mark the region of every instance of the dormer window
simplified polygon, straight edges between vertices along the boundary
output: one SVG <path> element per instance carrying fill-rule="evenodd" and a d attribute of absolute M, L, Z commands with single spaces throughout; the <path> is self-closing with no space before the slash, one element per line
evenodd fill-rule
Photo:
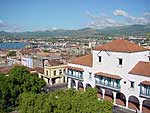
<path fill-rule="evenodd" d="M 99 56 L 99 62 L 101 62 L 101 56 Z"/>
<path fill-rule="evenodd" d="M 123 63 L 123 59 L 121 58 L 119 58 L 119 65 L 122 65 Z"/>

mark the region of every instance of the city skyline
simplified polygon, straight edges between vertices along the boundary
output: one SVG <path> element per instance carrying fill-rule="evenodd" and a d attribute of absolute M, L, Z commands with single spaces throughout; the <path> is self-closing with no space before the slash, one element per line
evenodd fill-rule
<path fill-rule="evenodd" d="M 52 0 L 13 0 L 13 3 L 8 0 L 0 0 L 0 31 L 18 32 L 23 31 L 30 31 L 45 30 L 66 29 L 78 29 L 87 27 L 96 28 L 101 28 L 117 26 L 125 25 L 140 24 L 149 24 L 150 22 L 150 10 L 149 6 L 150 2 L 149 0 L 135 1 L 137 0 L 128 0 L 124 1 L 120 0 L 111 0 L 107 1 L 101 0 L 102 1 L 96 0 L 75 0 L 77 1 L 69 0 L 62 0 L 64 1 Z"/>

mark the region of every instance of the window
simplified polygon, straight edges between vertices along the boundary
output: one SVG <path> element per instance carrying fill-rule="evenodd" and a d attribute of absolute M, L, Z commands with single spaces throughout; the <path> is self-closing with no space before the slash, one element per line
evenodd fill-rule
<path fill-rule="evenodd" d="M 119 58 L 119 65 L 122 65 L 123 63 L 123 59 Z"/>
<path fill-rule="evenodd" d="M 48 75 L 48 70 L 46 70 L 46 75 Z"/>
<path fill-rule="evenodd" d="M 99 56 L 99 62 L 101 62 L 101 56 Z"/>
<path fill-rule="evenodd" d="M 66 69 L 63 69 L 63 73 L 67 72 L 66 71 Z"/>
<path fill-rule="evenodd" d="M 57 70 L 53 71 L 53 75 L 55 76 L 56 75 L 56 71 Z"/>
<path fill-rule="evenodd" d="M 89 72 L 89 78 L 92 78 L 92 74 L 93 73 Z"/>
<path fill-rule="evenodd" d="M 150 61 L 150 56 L 148 56 L 148 60 Z"/>
<path fill-rule="evenodd" d="M 131 88 L 134 88 L 134 83 L 135 82 L 131 81 Z"/>
<path fill-rule="evenodd" d="M 60 76 L 62 74 L 62 70 L 60 68 L 59 72 Z"/>

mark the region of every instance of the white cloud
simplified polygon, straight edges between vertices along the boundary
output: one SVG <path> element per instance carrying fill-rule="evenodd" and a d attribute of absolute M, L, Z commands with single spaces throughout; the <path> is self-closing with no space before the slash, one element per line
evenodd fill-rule
<path fill-rule="evenodd" d="M 128 15 L 125 11 L 120 9 L 117 9 L 112 13 L 116 16 L 128 16 Z"/>
<path fill-rule="evenodd" d="M 121 16 L 123 18 L 120 22 L 120 20 L 114 20 L 116 19 L 105 15 L 101 15 L 97 16 L 93 15 L 88 11 L 87 14 L 90 19 L 90 20 L 87 25 L 88 27 L 97 28 L 113 27 L 114 26 L 130 25 L 137 24 L 150 24 L 150 20 L 149 16 L 150 12 L 149 14 L 148 12 L 143 14 L 146 16 L 137 17 L 129 15 L 128 13 L 123 10 L 119 9 L 116 10 L 112 13 L 116 16 Z"/>
<path fill-rule="evenodd" d="M 128 23 L 131 24 L 149 24 L 149 20 L 147 18 L 141 17 L 128 16 L 127 19 Z"/>
<path fill-rule="evenodd" d="M 150 12 L 146 12 L 145 11 L 144 16 L 150 16 Z"/>
<path fill-rule="evenodd" d="M 87 25 L 88 27 L 97 28 L 103 28 L 107 27 L 118 26 L 125 25 L 125 23 L 123 23 L 123 24 L 115 20 L 108 16 L 101 15 L 99 16 L 95 16 L 88 12 L 88 16 L 90 19 L 90 23 L 89 21 Z"/>
<path fill-rule="evenodd" d="M 129 25 L 132 24 L 149 24 L 150 22 L 150 20 L 148 18 L 144 17 L 138 17 L 132 16 L 127 13 L 123 10 L 119 9 L 116 10 L 112 13 L 116 16 L 123 16 Z M 150 15 L 150 13 L 148 12 L 144 13 L 145 17 L 146 16 Z"/>
<path fill-rule="evenodd" d="M 4 20 L 0 20 L 0 31 L 4 31 L 13 32 L 17 32 L 22 30 L 22 28 L 17 26 L 18 25 L 13 25 L 3 21 Z"/>

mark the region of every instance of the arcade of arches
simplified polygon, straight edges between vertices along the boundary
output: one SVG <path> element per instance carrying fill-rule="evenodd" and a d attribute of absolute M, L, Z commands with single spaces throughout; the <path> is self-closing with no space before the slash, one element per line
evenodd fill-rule
<path fill-rule="evenodd" d="M 148 99 L 141 101 L 136 97 L 131 95 L 131 96 L 128 97 L 121 92 L 119 92 L 113 91 L 109 89 L 101 88 L 100 86 L 96 86 L 96 87 L 98 90 L 97 97 L 99 98 L 108 100 L 113 101 L 114 105 L 118 105 L 122 107 L 130 109 L 135 111 L 139 111 L 143 113 L 150 113 L 150 100 Z M 72 88 L 70 87 L 77 89 L 84 89 L 85 92 L 86 88 L 91 88 L 89 87 L 93 88 L 92 87 L 90 84 L 86 84 L 79 80 L 69 79 L 68 80 L 68 88 Z"/>

